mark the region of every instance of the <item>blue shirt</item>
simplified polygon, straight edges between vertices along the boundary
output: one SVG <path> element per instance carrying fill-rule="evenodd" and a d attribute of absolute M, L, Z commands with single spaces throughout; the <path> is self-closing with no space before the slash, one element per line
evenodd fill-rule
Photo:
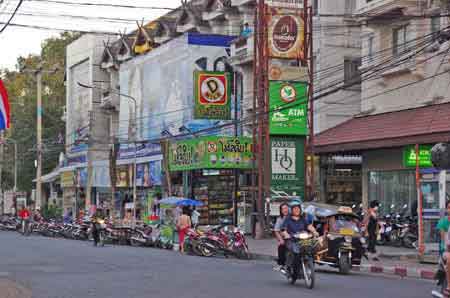
<path fill-rule="evenodd" d="M 286 230 L 288 234 L 293 235 L 300 232 L 307 231 L 307 228 L 310 223 L 302 216 L 299 220 L 295 220 L 291 217 L 286 218 L 284 221 L 281 228 Z"/>

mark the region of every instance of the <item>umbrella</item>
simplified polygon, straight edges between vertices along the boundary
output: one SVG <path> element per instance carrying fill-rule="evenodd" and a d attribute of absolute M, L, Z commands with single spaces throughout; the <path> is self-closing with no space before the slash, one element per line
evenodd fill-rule
<path fill-rule="evenodd" d="M 190 199 L 185 199 L 180 201 L 179 201 L 175 204 L 178 206 L 194 206 L 198 207 L 199 206 L 203 206 L 203 204 L 202 202 Z"/>
<path fill-rule="evenodd" d="M 172 205 L 176 205 L 177 203 L 181 201 L 186 200 L 186 198 L 176 197 L 168 197 L 159 201 L 160 204 Z"/>

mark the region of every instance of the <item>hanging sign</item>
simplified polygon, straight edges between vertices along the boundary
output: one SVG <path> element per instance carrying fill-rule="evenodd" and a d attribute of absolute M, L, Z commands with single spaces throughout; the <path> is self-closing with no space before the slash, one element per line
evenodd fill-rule
<path fill-rule="evenodd" d="M 271 137 L 271 188 L 277 191 L 283 191 L 291 195 L 303 195 L 305 187 L 305 176 L 304 147 L 305 137 Z"/>
<path fill-rule="evenodd" d="M 433 167 L 431 159 L 431 151 L 432 145 L 419 145 L 419 157 L 418 159 L 419 163 L 419 167 L 428 168 L 429 168 Z M 403 159 L 404 167 L 416 167 L 416 149 L 414 145 L 410 146 L 404 147 L 403 152 Z"/>
<path fill-rule="evenodd" d="M 304 26 L 304 19 L 301 11 L 297 10 L 291 10 L 276 8 L 269 8 L 269 13 L 267 14 L 268 34 L 269 51 L 268 52 L 269 56 L 275 58 L 293 59 L 304 60 L 305 58 L 305 45 L 304 41 L 305 37 Z"/>
<path fill-rule="evenodd" d="M 230 74 L 223 72 L 194 71 L 194 96 L 195 104 L 194 115 L 195 119 L 206 119 L 229 120 L 231 119 L 231 87 L 230 89 L 231 78 Z"/>
<path fill-rule="evenodd" d="M 269 81 L 269 94 L 270 118 L 269 120 L 270 134 L 287 135 L 308 135 L 307 114 L 307 87 L 306 83 L 279 81 Z"/>

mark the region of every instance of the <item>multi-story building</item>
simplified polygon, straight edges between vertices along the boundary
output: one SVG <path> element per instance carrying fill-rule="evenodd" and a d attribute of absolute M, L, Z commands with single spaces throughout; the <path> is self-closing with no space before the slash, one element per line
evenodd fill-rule
<path fill-rule="evenodd" d="M 63 166 L 60 170 L 61 184 L 64 190 L 64 195 L 63 203 L 64 209 L 81 210 L 95 204 L 101 192 L 110 187 L 108 176 L 103 174 L 108 172 L 108 162 L 110 143 L 109 133 L 110 127 L 110 116 L 101 107 L 102 90 L 82 87 L 79 83 L 89 86 L 101 86 L 110 79 L 106 72 L 99 67 L 104 54 L 104 46 L 109 37 L 105 36 L 87 34 L 82 36 L 67 47 L 66 62 L 66 151 Z"/>
<path fill-rule="evenodd" d="M 360 68 L 361 86 L 360 114 L 344 123 L 323 132 L 316 137 L 315 149 L 325 160 L 334 161 L 335 169 L 338 169 L 337 156 L 354 160 L 360 159 L 363 164 L 354 171 L 361 171 L 363 177 L 359 181 L 362 190 L 361 197 L 364 205 L 375 199 L 382 202 L 382 212 L 396 211 L 405 205 L 411 213 L 416 214 L 418 193 L 417 182 L 421 183 L 422 194 L 425 200 L 424 208 L 428 209 L 439 208 L 439 188 L 437 180 L 437 171 L 432 169 L 430 148 L 434 143 L 449 141 L 450 124 L 449 117 L 450 105 L 447 93 L 449 82 L 448 70 L 449 66 L 448 54 L 449 48 L 447 24 L 447 18 L 441 16 L 440 1 L 358 0 L 356 12 L 362 27 L 362 63 Z M 429 220 L 425 230 L 429 241 L 435 240 L 432 231 L 433 222 Z M 419 148 L 420 181 L 416 180 L 416 144 Z M 352 171 L 341 171 L 340 175 L 355 182 Z M 343 187 L 340 191 L 341 197 L 351 192 L 350 188 Z M 323 180 L 322 188 L 326 189 L 328 182 Z"/>

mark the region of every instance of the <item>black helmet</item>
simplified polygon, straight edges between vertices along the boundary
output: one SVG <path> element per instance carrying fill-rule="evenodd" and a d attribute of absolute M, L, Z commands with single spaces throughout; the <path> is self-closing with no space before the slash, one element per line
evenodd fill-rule
<path fill-rule="evenodd" d="M 380 204 L 378 200 L 373 200 L 372 202 L 371 200 L 369 207 L 372 208 L 379 207 Z"/>

